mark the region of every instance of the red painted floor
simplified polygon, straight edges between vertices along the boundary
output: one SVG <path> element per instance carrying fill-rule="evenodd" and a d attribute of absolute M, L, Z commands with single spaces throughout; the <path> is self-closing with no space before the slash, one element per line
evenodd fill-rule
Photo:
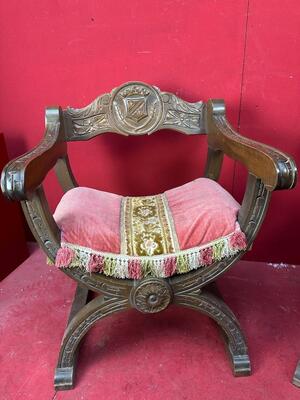
<path fill-rule="evenodd" d="M 295 388 L 290 382 L 300 351 L 300 295 L 300 267 L 290 266 L 271 266 L 264 263 L 241 262 L 220 279 L 220 287 L 225 299 L 238 316 L 248 338 L 253 369 L 252 377 L 233 378 L 222 341 L 214 324 L 206 317 L 192 311 L 171 307 L 162 313 L 153 315 L 142 315 L 134 310 L 107 318 L 93 328 L 82 346 L 78 365 L 76 386 L 73 391 L 55 393 L 52 385 L 54 368 L 75 285 L 67 276 L 45 264 L 41 251 L 35 251 L 31 257 L 1 283 L 0 288 L 1 307 L 0 312 L 0 382 L 0 400 L 37 400 L 122 399 L 181 400 L 185 399 L 226 400 L 244 399 L 267 400 L 300 399 L 300 389 Z"/>

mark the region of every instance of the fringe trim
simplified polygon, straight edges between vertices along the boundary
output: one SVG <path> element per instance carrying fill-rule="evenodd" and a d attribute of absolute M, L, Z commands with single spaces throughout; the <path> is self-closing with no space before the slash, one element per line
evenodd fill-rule
<path fill-rule="evenodd" d="M 238 223 L 236 223 L 235 231 L 228 235 L 200 246 L 174 253 L 151 256 L 129 256 L 122 254 L 118 254 L 96 251 L 92 249 L 85 247 L 63 242 L 57 253 L 55 264 L 57 268 L 73 268 L 78 267 L 91 273 L 102 273 L 107 276 L 122 279 L 141 279 L 150 276 L 161 278 L 166 278 L 176 274 L 181 274 L 207 266 L 226 257 L 229 257 L 236 254 L 247 247 L 245 234 L 242 232 Z"/>

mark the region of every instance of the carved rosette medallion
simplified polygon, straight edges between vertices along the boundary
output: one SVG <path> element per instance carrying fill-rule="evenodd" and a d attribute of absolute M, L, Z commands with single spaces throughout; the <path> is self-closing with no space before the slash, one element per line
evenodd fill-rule
<path fill-rule="evenodd" d="M 131 304 L 139 311 L 145 313 L 154 313 L 159 312 L 165 309 L 169 305 L 172 300 L 172 291 L 170 285 L 164 280 L 156 278 L 149 278 L 142 280 L 140 284 L 136 287 L 132 289 L 130 297 Z"/>
<path fill-rule="evenodd" d="M 116 89 L 116 90 L 113 94 L 110 105 L 112 124 L 119 130 L 123 131 L 128 134 L 138 135 L 153 132 L 162 118 L 163 108 L 161 97 L 159 92 L 152 86 L 143 83 L 135 82 L 130 82 Z"/>

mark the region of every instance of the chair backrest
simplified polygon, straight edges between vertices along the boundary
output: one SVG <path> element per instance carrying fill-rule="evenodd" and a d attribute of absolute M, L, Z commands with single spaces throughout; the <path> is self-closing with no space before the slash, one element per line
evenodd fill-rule
<path fill-rule="evenodd" d="M 124 135 L 130 135 L 135 136 L 149 134 L 162 129 L 172 129 L 187 134 L 196 134 L 205 133 L 204 122 L 204 110 L 205 104 L 201 101 L 194 103 L 187 102 L 168 92 L 162 92 L 156 87 L 140 82 L 128 82 L 112 90 L 111 94 L 104 94 L 95 99 L 92 103 L 85 107 L 80 109 L 68 108 L 64 110 L 66 138 L 69 141 L 87 140 L 99 134 L 106 132 L 113 132 Z"/>

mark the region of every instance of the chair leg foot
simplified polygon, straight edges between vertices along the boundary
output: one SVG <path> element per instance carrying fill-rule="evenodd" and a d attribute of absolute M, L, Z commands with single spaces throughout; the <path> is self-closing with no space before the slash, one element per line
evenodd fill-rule
<path fill-rule="evenodd" d="M 74 371 L 75 371 L 78 348 L 77 349 L 74 356 L 73 365 L 66 367 L 60 367 L 59 362 L 55 370 L 54 379 L 54 386 L 55 390 L 68 390 L 73 388 L 74 376 Z M 89 293 L 89 289 L 85 287 L 78 284 L 75 293 L 72 305 L 69 316 L 68 325 L 75 315 L 79 312 L 81 308 L 85 306 L 87 302 Z"/>
<path fill-rule="evenodd" d="M 74 378 L 74 367 L 72 366 L 73 367 L 56 368 L 55 370 L 54 383 L 54 387 L 56 391 L 61 390 L 69 390 L 73 388 Z"/>
<path fill-rule="evenodd" d="M 245 339 L 239 324 L 235 316 L 228 306 L 224 302 L 224 301 L 209 290 L 204 290 L 200 293 L 182 293 L 175 295 L 174 299 L 176 304 L 199 311 L 209 316 L 218 324 L 225 339 L 226 348 L 231 361 L 233 373 L 234 376 L 247 376 L 251 374 L 251 368 L 250 359 L 248 354 L 248 350 Z"/>
<path fill-rule="evenodd" d="M 250 359 L 248 354 L 243 354 L 245 355 L 232 355 L 231 354 L 233 375 L 237 377 L 242 376 L 247 376 L 251 375 L 251 366 Z M 230 353 L 230 348 L 229 351 Z"/>
<path fill-rule="evenodd" d="M 56 390 L 67 390 L 73 388 L 76 365 L 77 351 L 81 341 L 90 328 L 99 320 L 113 313 L 124 310 L 130 307 L 128 299 L 110 298 L 101 295 L 92 300 L 81 308 L 73 317 L 66 328 L 61 346 L 57 367 L 55 373 L 54 386 Z"/>
<path fill-rule="evenodd" d="M 299 360 L 294 374 L 292 382 L 295 386 L 300 387 L 300 360 Z"/>

